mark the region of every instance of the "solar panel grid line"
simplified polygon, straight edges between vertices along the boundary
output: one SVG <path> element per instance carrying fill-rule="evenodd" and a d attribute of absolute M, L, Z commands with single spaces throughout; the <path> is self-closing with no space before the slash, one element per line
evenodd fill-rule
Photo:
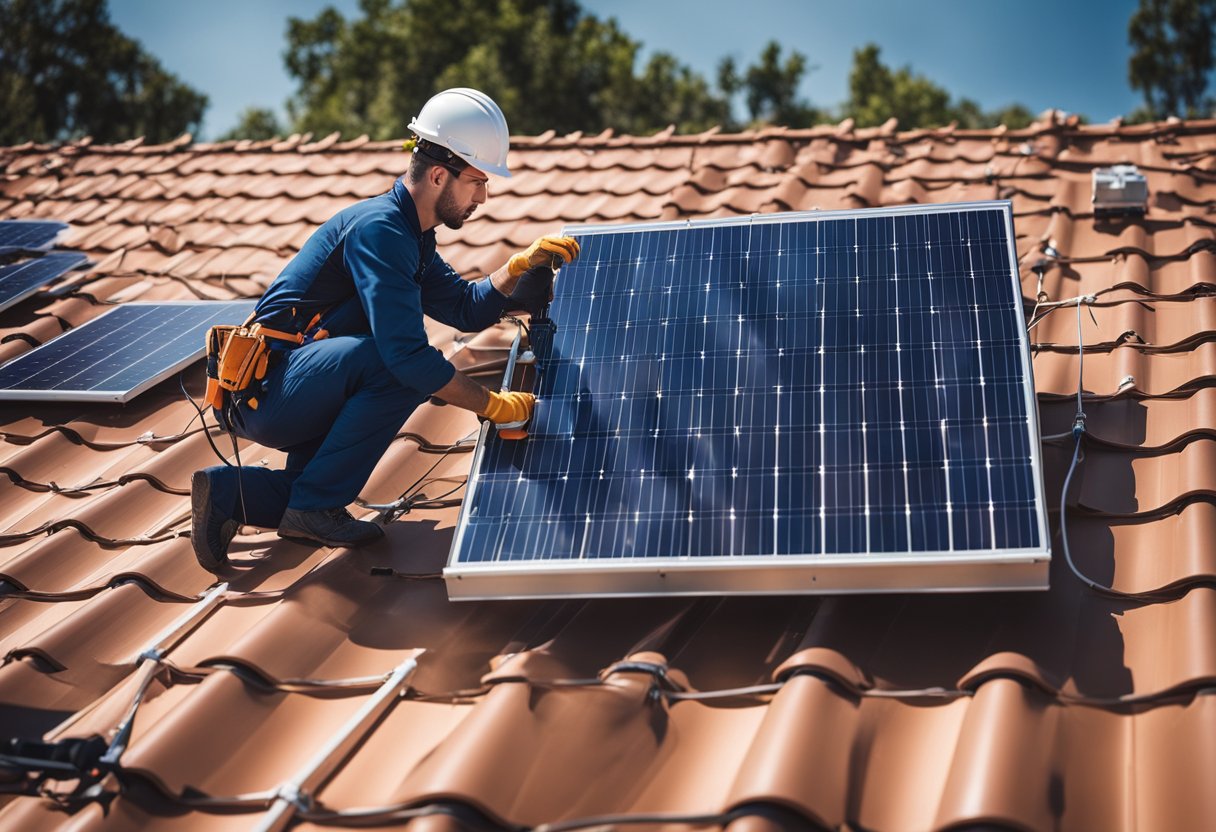
<path fill-rule="evenodd" d="M 215 323 L 237 323 L 253 308 L 253 300 L 230 301 L 179 301 L 125 304 L 116 307 L 0 367 L 0 399 L 35 401 L 41 400 L 125 402 L 198 359 L 204 351 L 204 333 Z"/>
<path fill-rule="evenodd" d="M 70 387 L 72 381 L 81 378 L 103 364 L 107 364 L 114 368 L 100 378 L 95 378 L 89 386 L 93 389 L 109 390 L 105 385 L 122 372 L 127 357 L 136 359 L 147 350 L 147 346 L 128 336 L 140 334 L 139 322 L 152 312 L 146 308 L 138 308 L 138 315 L 110 330 L 98 338 L 95 344 L 104 347 L 126 343 L 125 348 L 120 348 L 118 352 L 97 352 L 93 362 L 67 367 L 57 364 L 50 364 L 28 376 L 21 382 L 21 387 L 32 388 L 48 388 Z M 115 362 L 124 362 L 121 366 Z"/>
<path fill-rule="evenodd" d="M 49 248 L 54 242 L 69 226 L 65 223 L 54 220 L 0 220 L 0 250 L 6 253 L 18 251 L 37 251 Z"/>
<path fill-rule="evenodd" d="M 581 258 L 563 270 L 554 303 L 556 362 L 543 371 L 534 430 L 523 451 L 496 448 L 474 465 L 473 482 L 453 545 L 453 565 L 467 547 L 478 562 L 683 558 L 818 555 L 821 563 L 840 554 L 1018 552 L 1047 556 L 1039 464 L 1033 452 L 1034 404 L 1025 336 L 1016 317 L 1019 297 L 1008 203 L 987 203 L 941 218 L 919 209 L 586 229 Z M 485 497 L 477 482 L 496 488 L 494 466 L 505 461 L 523 495 L 495 527 L 504 499 Z M 958 455 L 957 448 L 981 448 L 981 460 Z M 992 333 L 981 333 L 983 320 L 1004 318 Z M 996 417 L 1000 404 L 1021 418 Z M 996 523 L 996 504 L 1008 509 Z"/>
<path fill-rule="evenodd" d="M 53 252 L 38 258 L 19 262 L 0 267 L 0 312 L 11 307 L 33 295 L 43 286 L 57 279 L 67 272 L 77 268 L 88 261 L 86 255 L 74 252 Z"/>

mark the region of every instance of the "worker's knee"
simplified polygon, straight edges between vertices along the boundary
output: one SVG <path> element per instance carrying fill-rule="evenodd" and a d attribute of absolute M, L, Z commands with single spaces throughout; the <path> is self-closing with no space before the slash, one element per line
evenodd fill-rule
<path fill-rule="evenodd" d="M 360 390 L 371 387 L 378 388 L 400 385 L 387 368 L 373 338 L 369 336 L 343 336 L 315 342 L 298 350 L 290 355 L 283 373 L 282 386 L 287 394 L 294 394 L 297 388 L 308 389 L 310 393 L 331 394 L 339 393 L 348 398 Z"/>

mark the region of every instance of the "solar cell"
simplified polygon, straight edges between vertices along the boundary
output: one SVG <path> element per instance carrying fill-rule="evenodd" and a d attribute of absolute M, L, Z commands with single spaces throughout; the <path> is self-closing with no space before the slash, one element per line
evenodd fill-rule
<path fill-rule="evenodd" d="M 210 325 L 242 322 L 253 308 L 253 300 L 231 301 L 192 301 L 153 303 L 132 303 L 119 306 L 0 367 L 0 400 L 127 401 L 197 359 L 204 353 L 204 336 Z"/>
<path fill-rule="evenodd" d="M 75 252 L 54 252 L 35 259 L 0 267 L 0 311 L 9 308 L 34 293 L 42 286 L 56 279 L 66 272 L 79 266 L 88 260 L 86 256 Z"/>
<path fill-rule="evenodd" d="M 882 591 L 1045 587 L 1049 552 L 1038 455 L 1038 429 L 1008 201 L 619 227 L 574 227 L 583 253 L 560 273 L 550 314 L 557 327 L 550 339 L 534 326 L 538 402 L 527 440 L 512 443 L 483 430 L 446 575 L 452 597 L 492 597 L 727 592 Z"/>
<path fill-rule="evenodd" d="M 61 232 L 67 229 L 68 225 L 62 222 L 46 220 L 2 220 L 0 224 L 0 255 L 18 251 L 33 251 L 47 248 Z"/>

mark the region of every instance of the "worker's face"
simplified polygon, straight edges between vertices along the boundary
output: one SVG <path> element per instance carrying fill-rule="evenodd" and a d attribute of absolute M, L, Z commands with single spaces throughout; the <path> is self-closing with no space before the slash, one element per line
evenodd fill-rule
<path fill-rule="evenodd" d="M 488 177 L 482 172 L 470 167 L 457 174 L 451 170 L 445 168 L 446 178 L 436 202 L 436 213 L 437 219 L 451 229 L 459 229 L 474 212 L 477 206 L 485 202 L 488 195 Z"/>

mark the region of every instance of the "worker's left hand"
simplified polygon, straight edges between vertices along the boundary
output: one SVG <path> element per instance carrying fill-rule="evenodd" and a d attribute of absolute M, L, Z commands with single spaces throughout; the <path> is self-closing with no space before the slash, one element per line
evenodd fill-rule
<path fill-rule="evenodd" d="M 526 312 L 535 317 L 539 317 L 543 310 L 553 299 L 554 272 L 547 266 L 529 268 L 519 279 L 514 290 L 508 297 L 507 312 Z"/>
<path fill-rule="evenodd" d="M 559 261 L 568 265 L 579 254 L 580 248 L 578 242 L 571 237 L 545 236 L 538 239 L 523 252 L 513 255 L 508 262 L 507 269 L 512 278 L 518 277 L 530 268 L 536 266 L 557 267 Z"/>

